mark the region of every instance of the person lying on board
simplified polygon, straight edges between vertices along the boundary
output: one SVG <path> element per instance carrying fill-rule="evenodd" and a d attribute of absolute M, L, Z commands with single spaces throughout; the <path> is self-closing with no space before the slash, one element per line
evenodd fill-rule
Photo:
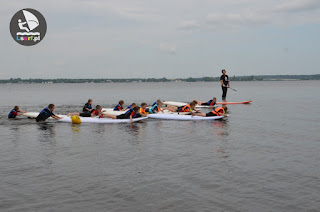
<path fill-rule="evenodd" d="M 61 117 L 55 115 L 53 112 L 55 108 L 55 105 L 53 104 L 49 104 L 48 107 L 43 109 L 36 118 L 36 120 L 37 122 L 44 121 L 48 118 L 51 117 L 55 119 L 61 119 Z"/>
<path fill-rule="evenodd" d="M 141 114 L 147 114 L 146 109 L 147 105 L 148 104 L 144 102 L 142 103 L 141 104 L 139 112 Z"/>
<path fill-rule="evenodd" d="M 126 108 L 126 110 L 134 108 L 136 105 L 137 107 L 136 103 L 132 103 L 131 105 Z"/>
<path fill-rule="evenodd" d="M 19 106 L 15 106 L 14 109 L 11 110 L 8 115 L 8 118 L 16 118 L 16 116 L 19 116 L 23 114 L 24 113 L 26 112 L 24 111 L 20 111 Z"/>
<path fill-rule="evenodd" d="M 125 111 L 124 107 L 123 109 L 124 101 L 122 100 L 120 100 L 118 105 L 115 106 L 113 110 L 116 111 Z"/>
<path fill-rule="evenodd" d="M 217 116 L 223 116 L 227 117 L 228 116 L 224 113 L 226 113 L 228 108 L 226 108 L 228 107 L 224 105 L 224 106 L 216 108 L 215 110 L 214 108 L 211 112 L 204 114 L 206 113 L 192 113 L 192 116 L 200 116 L 204 117 Z"/>
<path fill-rule="evenodd" d="M 126 112 L 123 114 L 117 116 L 113 115 L 108 115 L 104 114 L 103 116 L 100 116 L 100 118 L 104 118 L 121 119 L 130 119 L 132 123 L 133 122 L 133 118 L 138 118 L 142 116 L 146 117 L 148 115 L 144 114 L 140 114 L 139 112 L 140 108 L 139 106 L 135 106 L 134 108 L 130 109 Z"/>
<path fill-rule="evenodd" d="M 195 107 L 197 103 L 198 102 L 194 101 L 184 106 L 177 107 L 175 106 L 169 105 L 166 107 L 162 109 L 162 111 L 167 110 L 171 111 L 172 112 L 193 112 L 191 111 L 201 112 L 197 110 L 196 111 Z"/>
<path fill-rule="evenodd" d="M 162 103 L 160 99 L 158 99 L 153 105 L 151 108 L 145 109 L 145 112 L 152 114 L 153 113 L 157 113 L 163 110 L 161 110 Z"/>
<path fill-rule="evenodd" d="M 152 104 L 152 107 L 156 104 L 162 103 L 160 99 L 156 99 L 158 100 L 156 101 Z"/>
<path fill-rule="evenodd" d="M 201 102 L 197 100 L 193 100 L 196 101 L 198 105 L 205 106 L 211 106 L 212 107 L 216 105 L 216 97 L 212 97 L 214 98 L 206 102 Z"/>
<path fill-rule="evenodd" d="M 98 106 L 97 104 L 96 109 L 94 109 L 89 112 L 77 113 L 78 112 L 70 113 L 66 116 L 75 116 L 88 117 L 92 117 L 101 116 L 103 111 L 102 112 L 102 108 L 99 104 Z"/>
<path fill-rule="evenodd" d="M 83 108 L 83 112 L 86 112 L 90 114 L 90 113 L 93 109 L 92 106 L 93 100 L 91 99 L 90 98 L 86 104 L 85 104 Z"/>

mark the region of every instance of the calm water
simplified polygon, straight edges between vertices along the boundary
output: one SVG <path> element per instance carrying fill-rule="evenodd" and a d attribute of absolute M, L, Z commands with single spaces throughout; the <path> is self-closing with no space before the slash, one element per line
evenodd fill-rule
<path fill-rule="evenodd" d="M 320 211 L 320 142 L 319 129 L 320 81 L 299 81 L 297 82 L 233 82 L 232 86 L 239 91 L 228 90 L 227 100 L 231 101 L 254 100 L 251 105 L 229 105 L 230 117 L 225 121 L 170 121 L 148 120 L 142 123 L 126 124 L 88 124 L 76 125 L 52 122 L 40 124 L 28 119 L 9 120 L 5 117 L 14 105 L 19 105 L 22 110 L 38 111 L 52 102 L 56 105 L 56 113 L 64 114 L 68 112 L 79 111 L 88 98 L 93 98 L 94 105 L 99 104 L 105 107 L 114 106 L 121 98 L 127 103 L 144 101 L 151 103 L 157 99 L 179 101 L 208 100 L 214 96 L 221 100 L 221 90 L 218 83 L 139 83 L 117 84 L 64 84 L 0 85 L 0 139 L 0 211 L 260 211 Z"/>

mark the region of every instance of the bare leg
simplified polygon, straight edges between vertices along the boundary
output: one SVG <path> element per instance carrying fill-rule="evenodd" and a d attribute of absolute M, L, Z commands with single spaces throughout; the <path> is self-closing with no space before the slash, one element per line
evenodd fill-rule
<path fill-rule="evenodd" d="M 117 119 L 117 116 L 113 115 L 103 114 L 103 115 L 99 117 L 101 118 L 108 118 Z"/>
<path fill-rule="evenodd" d="M 174 106 L 169 105 L 169 106 L 166 107 L 161 110 L 165 111 L 163 110 L 168 110 L 172 112 L 176 112 L 178 108 Z"/>
<path fill-rule="evenodd" d="M 203 113 L 199 112 L 201 113 L 192 113 L 192 116 L 199 116 L 206 117 L 206 115 L 207 114 Z"/>
<path fill-rule="evenodd" d="M 71 113 L 67 114 L 68 118 L 70 116 L 80 116 L 80 113 L 74 112 L 75 113 Z"/>

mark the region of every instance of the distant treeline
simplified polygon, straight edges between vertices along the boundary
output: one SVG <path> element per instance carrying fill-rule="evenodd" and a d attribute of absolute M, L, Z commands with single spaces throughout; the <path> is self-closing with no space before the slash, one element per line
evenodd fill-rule
<path fill-rule="evenodd" d="M 221 77 L 206 77 L 196 78 L 190 77 L 188 78 L 178 78 L 174 79 L 160 78 L 142 78 L 120 79 L 66 79 L 62 78 L 58 79 L 27 79 L 15 78 L 0 80 L 0 83 L 106 83 L 129 82 L 185 82 L 206 82 L 219 81 Z M 320 80 L 320 73 L 315 75 L 275 75 L 243 76 L 229 76 L 230 81 L 275 81 L 298 80 Z"/>

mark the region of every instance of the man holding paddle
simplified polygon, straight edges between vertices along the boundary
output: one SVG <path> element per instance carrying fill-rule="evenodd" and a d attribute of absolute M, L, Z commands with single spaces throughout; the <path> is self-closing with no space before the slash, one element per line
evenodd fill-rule
<path fill-rule="evenodd" d="M 220 78 L 222 90 L 222 100 L 224 101 L 226 100 L 227 90 L 229 87 L 230 89 L 229 79 L 227 74 L 226 76 L 226 71 L 224 68 L 222 71 L 222 74 Z"/>

